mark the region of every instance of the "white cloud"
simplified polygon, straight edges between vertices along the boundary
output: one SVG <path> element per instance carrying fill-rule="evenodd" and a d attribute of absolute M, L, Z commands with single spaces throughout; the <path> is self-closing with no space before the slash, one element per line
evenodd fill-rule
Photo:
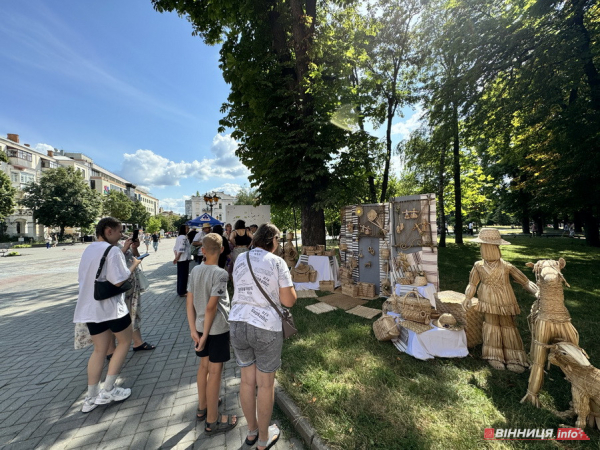
<path fill-rule="evenodd" d="M 241 163 L 235 155 L 237 144 L 231 135 L 218 135 L 214 137 L 210 151 L 216 156 L 211 159 L 206 158 L 200 161 L 196 160 L 190 162 L 182 161 L 178 162 L 172 161 L 149 150 L 138 149 L 134 154 L 125 154 L 120 175 L 134 183 L 148 187 L 178 186 L 180 178 L 194 178 L 205 181 L 211 179 L 222 178 L 229 179 L 246 176 L 250 173 Z"/>
<path fill-rule="evenodd" d="M 242 188 L 242 186 L 238 184 L 230 183 L 226 183 L 222 185 L 221 186 L 211 190 L 212 191 L 223 192 L 230 195 L 236 196 Z"/>
<path fill-rule="evenodd" d="M 401 139 L 405 139 L 409 137 L 410 133 L 420 127 L 423 113 L 424 112 L 422 107 L 419 103 L 416 108 L 414 112 L 407 120 L 394 124 L 391 131 L 392 135 L 400 134 Z"/>
<path fill-rule="evenodd" d="M 37 143 L 34 148 L 39 152 L 45 154 L 46 154 L 48 150 L 54 150 L 54 147 L 48 144 L 42 143 Z"/>
<path fill-rule="evenodd" d="M 185 214 L 185 200 L 188 200 L 192 197 L 188 195 L 184 195 L 180 198 L 165 198 L 159 200 L 159 204 L 163 209 L 168 211 L 172 211 L 179 214 Z"/>

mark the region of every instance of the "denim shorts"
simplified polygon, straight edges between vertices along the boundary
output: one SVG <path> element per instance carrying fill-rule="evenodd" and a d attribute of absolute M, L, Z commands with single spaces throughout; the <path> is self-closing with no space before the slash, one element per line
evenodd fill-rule
<path fill-rule="evenodd" d="M 234 350 L 238 366 L 243 367 L 248 367 L 255 364 L 258 370 L 264 373 L 271 373 L 277 371 L 281 365 L 281 355 L 283 344 L 283 333 L 280 331 L 276 332 L 258 328 L 245 322 L 232 321 L 230 324 L 230 332 L 231 344 Z"/>

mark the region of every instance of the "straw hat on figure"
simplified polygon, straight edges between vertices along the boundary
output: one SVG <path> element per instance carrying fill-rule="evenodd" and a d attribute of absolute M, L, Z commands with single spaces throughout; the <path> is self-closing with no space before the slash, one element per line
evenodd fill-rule
<path fill-rule="evenodd" d="M 506 369 L 521 374 L 529 365 L 521 337 L 515 325 L 514 317 L 520 313 L 520 309 L 510 282 L 510 277 L 531 293 L 535 295 L 538 289 L 521 271 L 501 258 L 500 245 L 510 245 L 510 243 L 502 239 L 498 230 L 491 228 L 483 228 L 480 232 L 478 238 L 472 241 L 481 244 L 481 255 L 483 260 L 476 262 L 470 274 L 469 284 L 465 292 L 465 299 L 463 305 L 466 309 L 473 307 L 472 300 L 476 293 L 479 301 L 475 308 L 484 315 L 482 357 L 487 360 L 492 367 L 498 370 Z"/>

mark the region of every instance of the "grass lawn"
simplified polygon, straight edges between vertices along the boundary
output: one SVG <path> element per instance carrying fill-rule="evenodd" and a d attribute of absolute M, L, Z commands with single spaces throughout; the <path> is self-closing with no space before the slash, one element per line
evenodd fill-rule
<path fill-rule="evenodd" d="M 570 386 L 558 367 L 552 366 L 546 376 L 540 397 L 542 405 L 540 409 L 519 403 L 526 392 L 529 374 L 494 371 L 480 358 L 481 346 L 472 349 L 469 357 L 461 359 L 440 359 L 421 361 L 397 351 L 391 342 L 378 342 L 373 335 L 372 321 L 348 314 L 341 310 L 315 315 L 304 308 L 316 299 L 299 299 L 293 310 L 299 334 L 285 343 L 283 354 L 283 365 L 276 377 L 332 449 L 379 449 L 568 448 L 600 448 L 600 432 L 585 429 L 592 441 L 487 441 L 483 440 L 484 428 L 557 428 L 563 423 L 573 427 L 575 419 L 560 419 L 554 412 L 567 410 L 571 399 Z M 580 345 L 590 354 L 592 364 L 600 369 L 600 329 L 600 266 L 598 262 L 600 250 L 584 247 L 584 241 L 558 238 L 536 239 L 514 238 L 511 246 L 502 247 L 503 257 L 522 270 L 530 279 L 534 279 L 531 269 L 525 267 L 525 262 L 564 257 L 567 264 L 562 272 L 572 288 L 565 288 L 565 300 L 581 339 Z M 467 243 L 458 247 L 451 239 L 447 248 L 439 248 L 440 288 L 464 292 L 472 264 L 480 258 L 478 245 Z M 522 310 L 517 322 L 527 350 L 531 341 L 526 319 L 534 298 L 518 285 L 513 285 Z M 380 308 L 383 300 L 373 300 L 365 306 Z"/>

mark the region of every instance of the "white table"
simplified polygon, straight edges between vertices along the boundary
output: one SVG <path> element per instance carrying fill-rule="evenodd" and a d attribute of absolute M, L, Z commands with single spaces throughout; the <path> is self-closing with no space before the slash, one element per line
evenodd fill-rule
<path fill-rule="evenodd" d="M 297 266 L 301 263 L 305 263 L 313 267 L 317 272 L 317 280 L 314 282 L 294 283 L 295 290 L 319 290 L 319 281 L 323 281 L 334 280 L 334 286 L 337 287 L 341 285 L 338 275 L 339 271 L 339 265 L 336 257 L 332 256 L 312 256 L 302 255 L 299 259 L 296 265 Z"/>
<path fill-rule="evenodd" d="M 419 294 L 423 297 L 428 299 L 432 307 L 436 309 L 436 304 L 434 295 L 436 291 L 434 284 L 428 283 L 427 285 L 423 286 L 404 285 L 398 284 L 395 285 L 395 294 L 398 296 L 403 296 L 407 293 L 412 291 L 416 289 Z"/>
<path fill-rule="evenodd" d="M 460 358 L 465 357 L 469 354 L 467 346 L 467 339 L 464 329 L 457 331 L 439 328 L 432 325 L 433 329 L 418 334 L 411 330 L 400 327 L 401 334 L 398 338 L 391 340 L 399 350 L 408 354 L 418 359 L 425 360 L 434 359 L 435 357 L 454 358 Z M 399 318 L 399 314 L 389 313 L 388 314 Z"/>

